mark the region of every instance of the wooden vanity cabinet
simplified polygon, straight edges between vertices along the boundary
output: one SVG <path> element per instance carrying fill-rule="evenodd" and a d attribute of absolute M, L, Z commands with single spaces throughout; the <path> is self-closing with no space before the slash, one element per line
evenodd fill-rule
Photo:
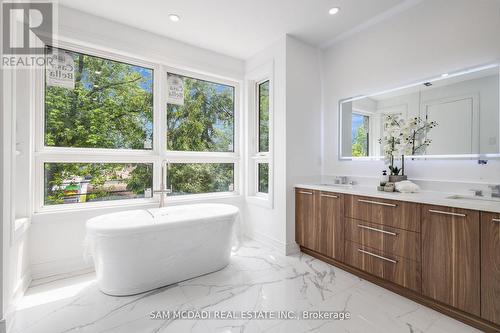
<path fill-rule="evenodd" d="M 485 319 L 500 325 L 500 214 L 482 212 L 481 215 L 481 317 Z"/>
<path fill-rule="evenodd" d="M 366 196 L 333 193 L 296 188 L 296 239 L 302 251 L 395 292 L 487 332 L 500 332 L 500 214 Z"/>
<path fill-rule="evenodd" d="M 299 245 L 334 259 L 339 260 L 343 260 L 344 250 L 344 233 L 343 214 L 344 206 L 342 194 L 302 189 L 296 189 L 296 240 Z"/>
<path fill-rule="evenodd" d="M 316 207 L 318 194 L 317 191 L 297 188 L 295 192 L 295 212 L 296 224 L 295 228 L 296 236 L 296 241 L 299 245 L 310 249 L 316 251 L 318 250 L 316 240 L 320 232 L 320 228 L 317 222 L 317 211 Z"/>
<path fill-rule="evenodd" d="M 321 230 L 318 241 L 318 252 L 324 255 L 337 260 L 342 261 L 344 260 L 344 195 L 335 193 L 325 192 L 319 192 L 319 222 Z"/>
<path fill-rule="evenodd" d="M 452 306 L 466 312 L 479 316 L 480 310 L 480 213 L 475 211 L 446 207 L 426 205 L 422 205 L 422 294 L 438 301 Z"/>

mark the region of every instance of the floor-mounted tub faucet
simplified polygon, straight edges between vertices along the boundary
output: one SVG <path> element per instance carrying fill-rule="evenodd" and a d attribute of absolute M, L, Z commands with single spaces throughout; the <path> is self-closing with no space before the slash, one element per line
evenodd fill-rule
<path fill-rule="evenodd" d="M 160 195 L 160 201 L 159 206 L 160 208 L 165 207 L 166 200 L 165 199 L 166 195 L 172 192 L 171 189 L 167 188 L 165 182 L 165 178 L 167 165 L 166 163 L 162 165 L 161 177 L 160 188 L 159 190 L 155 190 L 154 193 L 159 193 Z"/>

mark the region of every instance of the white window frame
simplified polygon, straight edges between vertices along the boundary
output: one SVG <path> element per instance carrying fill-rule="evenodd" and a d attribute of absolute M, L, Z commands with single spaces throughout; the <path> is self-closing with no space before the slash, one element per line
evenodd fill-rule
<path fill-rule="evenodd" d="M 169 197 L 168 201 L 194 201 L 202 199 L 213 199 L 239 196 L 241 179 L 240 160 L 240 83 L 236 80 L 222 79 L 216 76 L 192 71 L 178 69 L 161 63 L 145 61 L 138 57 L 123 56 L 115 52 L 111 52 L 70 42 L 58 40 L 51 46 L 89 55 L 149 68 L 154 71 L 153 84 L 153 150 L 133 149 L 78 148 L 62 147 L 46 147 L 44 138 L 45 116 L 45 73 L 44 69 L 37 69 L 32 72 L 32 96 L 34 103 L 35 132 L 33 138 L 34 155 L 33 172 L 35 176 L 34 203 L 33 211 L 37 213 L 123 206 L 140 205 L 157 205 L 160 196 L 156 195 L 151 198 L 143 198 L 50 205 L 44 205 L 44 163 L 56 162 L 77 163 L 93 162 L 98 163 L 153 163 L 153 190 L 159 189 L 161 181 L 161 168 L 166 163 L 234 163 L 234 191 L 185 195 Z M 167 72 L 183 75 L 232 86 L 235 88 L 234 101 L 235 105 L 234 134 L 234 152 L 230 153 L 206 152 L 183 152 L 167 151 L 166 94 Z"/>
<path fill-rule="evenodd" d="M 274 159 L 274 66 L 273 62 L 269 62 L 258 67 L 248 73 L 246 81 L 247 87 L 248 144 L 247 169 L 247 194 L 246 196 L 247 202 L 264 206 L 270 208 L 274 208 L 274 167 L 273 163 Z M 269 80 L 269 147 L 268 152 L 259 152 L 259 85 Z M 268 193 L 259 192 L 259 182 L 258 167 L 260 163 L 268 163 L 269 168 L 268 183 Z"/>
<path fill-rule="evenodd" d="M 373 136 L 374 122 L 374 114 L 375 113 L 356 108 L 353 108 L 351 115 L 355 114 L 368 117 L 368 132 L 369 136 L 368 141 L 368 156 L 364 156 L 360 158 L 366 158 L 370 156 L 374 150 L 374 140 Z M 351 154 L 352 156 L 352 151 Z"/>
<path fill-rule="evenodd" d="M 168 150 L 166 145 L 168 132 L 166 125 L 166 113 L 167 103 L 166 94 L 164 94 L 162 102 L 163 107 L 162 114 L 162 124 L 164 127 L 161 132 L 165 135 L 162 141 L 163 146 L 161 152 L 164 161 L 168 163 L 230 163 L 234 164 L 234 187 L 232 192 L 221 192 L 197 194 L 193 194 L 171 197 L 181 201 L 183 197 L 187 197 L 197 199 L 214 197 L 239 195 L 240 191 L 240 146 L 240 114 L 239 110 L 240 102 L 240 86 L 238 82 L 198 73 L 191 71 L 164 66 L 162 73 L 165 78 L 163 82 L 166 82 L 167 73 L 198 79 L 234 87 L 234 106 L 233 135 L 233 152 L 206 152 L 184 151 L 178 151 Z"/>

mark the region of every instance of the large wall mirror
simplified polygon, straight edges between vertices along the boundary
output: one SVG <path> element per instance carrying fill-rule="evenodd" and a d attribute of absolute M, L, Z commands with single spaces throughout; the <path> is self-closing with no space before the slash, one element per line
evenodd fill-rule
<path fill-rule="evenodd" d="M 389 130 L 388 121 L 414 122 L 414 130 L 422 129 L 416 134 L 412 147 L 406 154 L 415 158 L 500 158 L 500 79 L 500 67 L 496 64 L 449 74 L 443 74 L 435 78 L 385 92 L 341 100 L 340 105 L 339 134 L 340 159 L 377 159 L 383 156 L 383 139 Z"/>

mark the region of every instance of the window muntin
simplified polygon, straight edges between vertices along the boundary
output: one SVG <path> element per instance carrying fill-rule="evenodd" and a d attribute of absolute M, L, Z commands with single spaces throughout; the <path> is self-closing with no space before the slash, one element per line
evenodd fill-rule
<path fill-rule="evenodd" d="M 149 194 L 151 189 L 158 189 L 160 185 L 160 177 L 162 161 L 169 161 L 175 164 L 223 164 L 228 166 L 215 168 L 218 172 L 209 183 L 208 190 L 192 189 L 186 189 L 181 186 L 182 194 L 207 194 L 211 195 L 228 191 L 237 194 L 240 171 L 238 170 L 240 157 L 236 153 L 239 149 L 238 131 L 239 89 L 237 82 L 216 79 L 209 76 L 196 74 L 121 56 L 95 50 L 88 49 L 62 42 L 65 51 L 78 54 L 82 51 L 86 54 L 97 55 L 99 59 L 117 59 L 120 64 L 135 64 L 139 67 L 154 70 L 151 76 L 151 93 L 152 105 L 150 133 L 151 141 L 161 144 L 147 150 L 130 148 L 90 149 L 86 147 L 52 147 L 44 144 L 45 106 L 43 97 L 45 90 L 45 76 L 43 72 L 36 73 L 37 101 L 36 123 L 37 127 L 37 145 L 35 145 L 36 179 L 35 211 L 67 210 L 82 205 L 90 205 L 94 207 L 102 207 L 110 205 L 122 204 L 120 199 L 150 198 L 146 200 L 138 200 L 137 203 L 153 201 Z M 174 72 L 183 77 L 187 77 L 206 82 L 219 86 L 219 92 L 230 90 L 231 94 L 224 94 L 232 100 L 232 119 L 228 119 L 231 141 L 226 151 L 174 151 L 160 148 L 166 148 L 167 131 L 161 131 L 167 117 L 167 107 L 161 107 L 158 90 L 160 83 L 166 83 L 168 77 L 167 72 Z M 56 197 L 56 193 L 50 193 L 53 197 L 45 201 L 45 193 L 49 191 L 61 190 L 48 188 L 45 183 L 45 164 L 146 164 L 150 165 L 152 183 L 151 187 L 144 187 L 144 195 L 140 192 L 126 195 L 93 196 L 85 199 L 85 203 L 73 203 L 71 198 L 66 198 L 66 204 L 59 202 L 64 202 L 64 195 Z M 177 183 L 187 184 L 188 180 L 178 179 Z M 72 168 L 63 165 L 69 173 Z M 214 140 L 220 146 L 221 140 Z"/>
<path fill-rule="evenodd" d="M 153 163 L 81 163 L 61 162 L 51 163 L 44 163 L 44 205 L 55 205 L 101 201 L 143 198 L 151 197 L 152 193 L 153 179 Z"/>
<path fill-rule="evenodd" d="M 81 148 L 136 149 L 152 149 L 153 133 L 153 70 L 148 68 L 67 50 L 47 47 L 47 54 L 54 52 L 63 52 L 73 58 L 74 64 L 74 76 L 75 84 L 73 89 L 48 85 L 46 77 L 45 84 L 45 113 L 44 140 L 45 146 Z"/>
<path fill-rule="evenodd" d="M 167 185 L 172 191 L 171 196 L 206 193 L 229 192 L 234 192 L 234 185 L 235 163 L 169 163 L 167 170 Z"/>
<path fill-rule="evenodd" d="M 258 84 L 258 143 L 258 152 L 269 152 L 269 80 L 263 82 Z"/>
<path fill-rule="evenodd" d="M 352 157 L 360 157 L 369 156 L 369 116 L 364 115 L 355 113 L 352 113 Z"/>
<path fill-rule="evenodd" d="M 169 76 L 174 75 L 182 80 L 184 93 L 183 105 L 167 103 L 167 150 L 172 151 L 213 152 L 234 152 L 235 112 L 235 87 L 223 84 L 176 74 L 168 73 Z"/>
<path fill-rule="evenodd" d="M 265 193 L 265 194 L 269 193 L 269 163 L 258 163 L 258 193 Z"/>

